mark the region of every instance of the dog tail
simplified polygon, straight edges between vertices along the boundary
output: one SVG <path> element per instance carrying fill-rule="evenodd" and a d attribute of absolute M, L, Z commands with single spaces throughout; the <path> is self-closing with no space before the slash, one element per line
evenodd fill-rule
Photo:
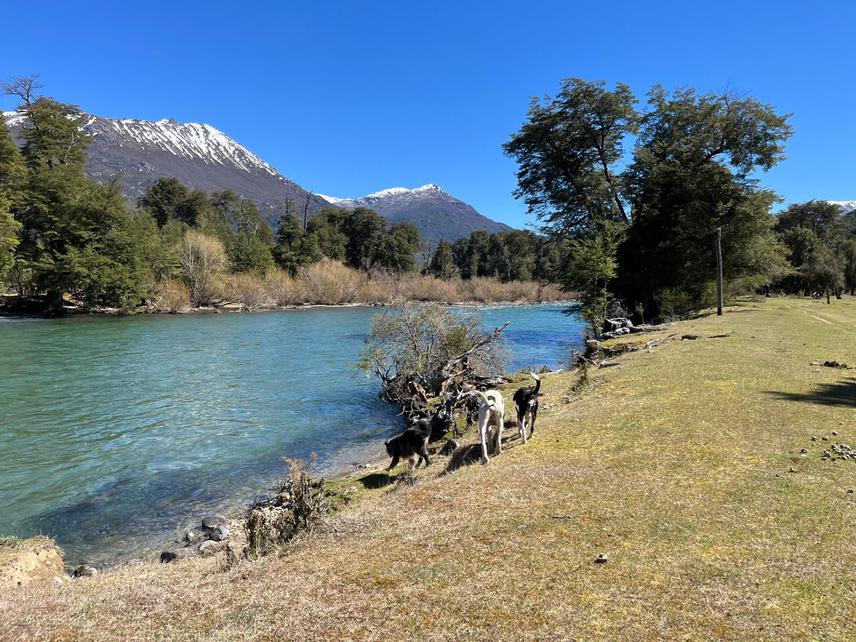
<path fill-rule="evenodd" d="M 483 401 L 487 404 L 489 408 L 493 409 L 496 405 L 496 401 L 485 394 L 481 391 L 477 390 L 473 390 L 471 394 L 477 395 L 481 397 Z"/>
<path fill-rule="evenodd" d="M 541 383 L 541 377 L 533 372 L 530 372 L 530 375 L 534 378 L 536 382 L 536 385 L 534 391 L 535 395 L 539 394 Z"/>

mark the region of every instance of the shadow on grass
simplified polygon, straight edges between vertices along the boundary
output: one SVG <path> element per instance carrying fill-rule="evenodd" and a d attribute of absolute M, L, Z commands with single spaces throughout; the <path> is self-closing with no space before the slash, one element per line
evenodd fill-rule
<path fill-rule="evenodd" d="M 852 407 L 856 408 L 856 379 L 847 379 L 835 383 L 821 384 L 811 391 L 806 393 L 774 392 L 768 393 L 776 398 L 789 401 L 798 401 L 833 406 Z"/>
<path fill-rule="evenodd" d="M 377 472 L 375 473 L 371 473 L 362 477 L 357 480 L 365 489 L 375 489 L 382 488 L 392 483 L 396 478 L 385 472 Z"/>

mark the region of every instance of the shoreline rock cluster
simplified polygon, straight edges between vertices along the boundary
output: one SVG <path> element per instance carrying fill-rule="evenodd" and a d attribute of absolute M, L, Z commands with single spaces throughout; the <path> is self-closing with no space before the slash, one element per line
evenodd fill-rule
<path fill-rule="evenodd" d="M 226 550 L 231 546 L 230 536 L 231 532 L 231 527 L 228 519 L 224 515 L 214 514 L 203 518 L 200 531 L 188 530 L 184 535 L 181 541 L 182 546 L 162 551 L 160 555 L 160 563 L 167 563 L 197 555 L 204 556 L 210 556 Z"/>

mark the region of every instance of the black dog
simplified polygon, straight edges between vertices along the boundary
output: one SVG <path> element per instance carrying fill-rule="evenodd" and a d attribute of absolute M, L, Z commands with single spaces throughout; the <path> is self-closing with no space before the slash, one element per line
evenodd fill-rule
<path fill-rule="evenodd" d="M 438 412 L 432 415 L 430 419 L 424 418 L 417 420 L 415 425 L 422 432 L 429 434 L 429 441 L 433 442 L 438 440 L 447 434 L 453 427 L 453 418 L 450 412 L 446 408 L 441 408 Z"/>
<path fill-rule="evenodd" d="M 525 444 L 527 440 L 526 433 L 526 420 L 529 419 L 530 429 L 530 436 L 534 435 L 535 423 L 538 407 L 538 398 L 540 391 L 541 380 L 539 376 L 533 373 L 530 373 L 537 383 L 534 387 L 526 387 L 518 389 L 513 396 L 513 400 L 516 406 L 518 427 L 521 440 Z"/>
<path fill-rule="evenodd" d="M 400 459 L 410 459 L 415 455 L 420 456 L 416 464 L 417 469 L 424 459 L 426 467 L 431 464 L 427 448 L 427 444 L 431 434 L 430 421 L 423 419 L 396 436 L 385 442 L 386 451 L 392 460 L 387 470 L 391 470 L 398 465 Z"/>

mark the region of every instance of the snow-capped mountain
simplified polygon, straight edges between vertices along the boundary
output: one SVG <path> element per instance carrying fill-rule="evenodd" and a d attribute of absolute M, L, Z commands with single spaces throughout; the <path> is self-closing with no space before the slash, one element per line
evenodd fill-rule
<path fill-rule="evenodd" d="M 503 231 L 511 228 L 481 215 L 472 207 L 431 184 L 414 189 L 391 188 L 356 199 L 342 199 L 312 194 L 281 174 L 272 166 L 219 130 L 207 124 L 178 122 L 171 119 L 152 121 L 132 119 L 111 119 L 85 114 L 83 130 L 91 137 L 86 172 L 96 180 L 107 182 L 118 179 L 126 196 L 135 201 L 159 177 L 174 177 L 193 188 L 211 192 L 227 189 L 256 202 L 262 214 L 275 226 L 287 199 L 291 199 L 297 211 L 302 213 L 308 198 L 308 211 L 310 215 L 329 205 L 351 209 L 362 206 L 373 209 L 394 223 L 404 221 L 416 224 L 425 239 L 435 240 L 441 238 L 453 240 L 476 230 Z M 26 124 L 26 116 L 18 112 L 2 112 L 14 138 L 21 142 L 21 130 Z"/>
<path fill-rule="evenodd" d="M 843 213 L 848 213 L 852 211 L 856 210 L 856 200 L 851 200 L 847 201 L 827 201 L 831 204 L 836 205 L 840 207 Z"/>
<path fill-rule="evenodd" d="M 414 223 L 424 238 L 430 240 L 444 239 L 452 240 L 468 235 L 474 231 L 483 230 L 490 233 L 511 230 L 508 226 L 485 217 L 471 206 L 446 192 L 435 184 L 428 184 L 412 189 L 397 187 L 389 188 L 357 198 L 342 198 L 320 195 L 328 202 L 338 207 L 350 209 L 365 207 L 373 210 L 389 219 L 391 223 L 404 222 Z"/>
<path fill-rule="evenodd" d="M 269 164 L 225 134 L 210 125 L 197 123 L 180 123 L 170 119 L 151 121 L 131 119 L 109 119 L 85 114 L 83 129 L 91 138 L 86 172 L 94 179 L 105 182 L 119 178 L 124 193 L 134 201 L 159 177 L 175 177 L 191 187 L 209 192 L 228 189 L 256 202 L 263 215 L 274 224 L 282 212 L 286 199 L 291 199 L 301 213 L 308 197 L 310 214 L 329 204 L 285 177 Z M 20 139 L 20 132 L 26 121 L 26 116 L 17 112 L 4 112 L 4 116 L 15 138 Z"/>

